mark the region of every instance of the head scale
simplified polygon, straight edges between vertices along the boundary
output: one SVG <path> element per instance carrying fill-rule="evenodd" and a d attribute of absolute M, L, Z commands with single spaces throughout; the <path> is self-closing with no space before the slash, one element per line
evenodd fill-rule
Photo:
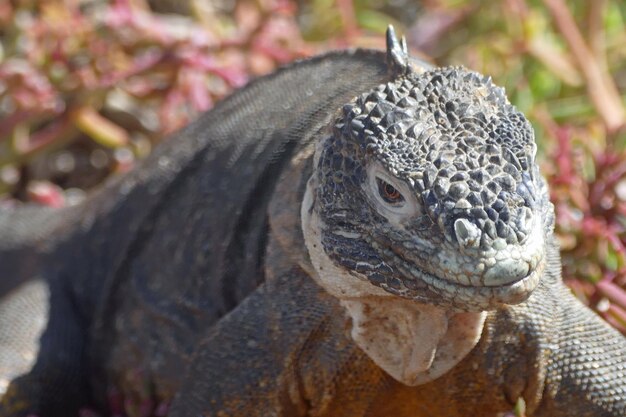
<path fill-rule="evenodd" d="M 317 212 L 323 224 L 322 241 L 326 254 L 333 262 L 391 293 L 425 302 L 448 305 L 465 310 L 490 309 L 500 303 L 515 303 L 524 300 L 536 286 L 544 263 L 545 243 L 552 229 L 553 220 L 545 184 L 534 161 L 536 149 L 532 127 L 523 115 L 509 103 L 502 88 L 495 86 L 489 78 L 461 67 L 445 67 L 419 73 L 412 69 L 404 40 L 400 45 L 391 29 L 388 33 L 388 65 L 394 79 L 358 97 L 342 109 L 333 126 L 332 135 L 321 142 L 316 152 Z"/>

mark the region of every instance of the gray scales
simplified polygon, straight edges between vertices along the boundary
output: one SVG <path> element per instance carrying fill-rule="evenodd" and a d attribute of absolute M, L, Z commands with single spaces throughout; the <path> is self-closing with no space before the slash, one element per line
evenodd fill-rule
<path fill-rule="evenodd" d="M 535 161 L 536 148 L 531 126 L 490 79 L 462 68 L 433 68 L 409 55 L 390 29 L 387 53 L 364 50 L 337 52 L 299 62 L 250 83 L 157 149 L 136 171 L 110 182 L 81 205 L 57 211 L 31 208 L 0 211 L 0 367 L 0 416 L 69 416 L 85 405 L 109 413 L 121 402 L 130 416 L 161 414 L 168 408 L 170 416 L 502 416 L 523 398 L 528 416 L 626 416 L 626 339 L 575 299 L 561 281 L 559 252 L 553 236 L 553 207 Z"/>

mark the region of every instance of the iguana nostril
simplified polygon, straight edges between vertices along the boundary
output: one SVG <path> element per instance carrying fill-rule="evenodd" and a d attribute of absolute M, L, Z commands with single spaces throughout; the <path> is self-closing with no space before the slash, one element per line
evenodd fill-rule
<path fill-rule="evenodd" d="M 474 248 L 478 247 L 480 243 L 481 233 L 480 229 L 478 227 L 468 220 L 463 218 L 460 218 L 455 221 L 454 225 L 454 229 L 457 240 L 462 248 Z"/>

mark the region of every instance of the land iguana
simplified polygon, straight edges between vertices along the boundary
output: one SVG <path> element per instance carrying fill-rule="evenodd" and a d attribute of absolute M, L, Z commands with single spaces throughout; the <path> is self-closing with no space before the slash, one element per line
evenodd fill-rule
<path fill-rule="evenodd" d="M 390 29 L 386 53 L 367 50 L 335 52 L 299 62 L 248 84 L 159 148 L 138 169 L 110 183 L 80 205 L 57 211 L 29 209 L 0 212 L 0 274 L 3 315 L 0 319 L 0 377 L 10 381 L 0 404 L 0 416 L 70 416 L 86 405 L 114 413 L 111 396 L 118 396 L 128 415 L 165 415 L 165 403 L 171 416 L 502 416 L 523 400 L 527 416 L 626 417 L 626 339 L 578 301 L 561 282 L 559 250 L 553 234 L 554 215 L 546 184 L 538 170 L 532 126 L 489 78 L 461 67 L 433 67 L 411 57 Z M 8 360 L 17 354 L 35 357 L 33 368 L 20 377 Z M 36 326 L 45 327 L 38 343 L 28 334 Z"/>

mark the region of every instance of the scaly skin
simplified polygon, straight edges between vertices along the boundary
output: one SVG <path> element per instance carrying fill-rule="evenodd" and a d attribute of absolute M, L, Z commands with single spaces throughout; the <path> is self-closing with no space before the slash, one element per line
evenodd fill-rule
<path fill-rule="evenodd" d="M 156 151 L 139 169 L 108 185 L 83 205 L 58 214 L 38 213 L 32 226 L 19 214 L 0 213 L 0 231 L 14 236 L 0 243 L 1 280 L 0 296 L 15 294 L 31 277 L 41 277 L 45 288 L 32 296 L 48 294 L 49 318 L 32 371 L 12 381 L 0 403 L 0 416 L 69 416 L 85 405 L 107 411 L 107 397 L 116 392 L 130 417 L 154 413 L 160 405 L 169 404 L 171 416 L 500 416 L 523 398 L 529 416 L 595 416 L 622 417 L 626 415 L 626 340 L 577 301 L 561 283 L 558 250 L 552 235 L 553 210 L 535 163 L 531 127 L 489 80 L 461 68 L 432 69 L 410 58 L 391 32 L 387 55 L 365 51 L 330 54 L 291 66 L 242 89 Z M 411 334 L 416 337 L 398 340 L 397 334 Z M 473 153 L 492 153 L 487 161 Z M 0 346 L 0 358 L 9 352 Z"/>

